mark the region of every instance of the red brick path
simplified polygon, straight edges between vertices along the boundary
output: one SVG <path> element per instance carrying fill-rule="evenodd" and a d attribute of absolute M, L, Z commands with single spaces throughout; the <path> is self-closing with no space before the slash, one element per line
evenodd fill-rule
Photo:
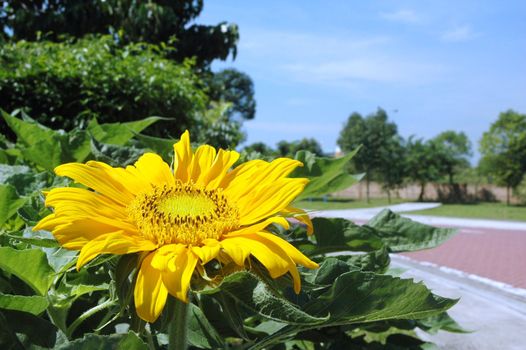
<path fill-rule="evenodd" d="M 509 284 L 515 287 L 526 288 L 526 231 L 519 231 L 477 228 L 466 228 L 461 230 L 455 236 L 440 246 L 432 249 L 403 254 L 413 259 L 430 262 L 443 266 L 449 267 Z"/>

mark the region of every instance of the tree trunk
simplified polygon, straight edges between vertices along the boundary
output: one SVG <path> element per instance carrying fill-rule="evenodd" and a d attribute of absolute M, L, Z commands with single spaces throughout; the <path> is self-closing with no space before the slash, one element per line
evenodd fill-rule
<path fill-rule="evenodd" d="M 510 204 L 510 187 L 511 186 L 507 185 L 506 190 L 506 203 L 508 207 Z"/>
<path fill-rule="evenodd" d="M 389 189 L 387 189 L 388 203 L 391 204 L 391 194 Z"/>
<path fill-rule="evenodd" d="M 369 203 L 370 203 L 370 181 L 368 173 L 366 176 L 366 202 Z"/>
<path fill-rule="evenodd" d="M 421 188 L 420 193 L 418 199 L 419 202 L 423 202 L 424 195 L 425 189 L 425 187 L 426 183 L 421 183 Z"/>

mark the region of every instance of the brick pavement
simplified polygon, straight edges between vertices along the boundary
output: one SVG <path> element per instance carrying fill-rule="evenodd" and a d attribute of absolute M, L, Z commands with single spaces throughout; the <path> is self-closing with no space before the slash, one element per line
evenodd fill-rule
<path fill-rule="evenodd" d="M 459 233 L 443 244 L 435 248 L 416 252 L 402 254 L 418 261 L 425 261 L 471 273 L 497 281 L 506 283 L 519 288 L 526 288 L 526 231 L 480 228 L 462 228 Z"/>

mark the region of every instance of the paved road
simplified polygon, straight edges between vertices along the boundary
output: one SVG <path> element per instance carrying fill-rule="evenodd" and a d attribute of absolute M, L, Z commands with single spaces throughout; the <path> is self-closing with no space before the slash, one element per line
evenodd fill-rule
<path fill-rule="evenodd" d="M 459 228 L 459 233 L 439 247 L 423 251 L 404 254 L 418 261 L 424 261 L 470 273 L 485 278 L 508 284 L 514 287 L 526 289 L 526 222 L 513 222 L 490 220 L 451 218 L 416 215 L 402 215 L 417 221 L 436 226 L 446 226 Z M 314 216 L 337 217 L 343 217 L 363 224 L 386 207 L 376 208 L 341 210 L 331 210 L 315 212 Z M 435 207 L 440 203 L 406 203 L 387 207 L 396 212 L 412 211 Z"/>
<path fill-rule="evenodd" d="M 416 252 L 407 253 L 403 254 L 415 260 L 431 262 L 440 266 L 445 266 L 497 281 L 503 282 L 515 287 L 526 289 L 526 231 L 482 228 L 461 228 L 459 233 L 443 244 L 435 248 Z"/>

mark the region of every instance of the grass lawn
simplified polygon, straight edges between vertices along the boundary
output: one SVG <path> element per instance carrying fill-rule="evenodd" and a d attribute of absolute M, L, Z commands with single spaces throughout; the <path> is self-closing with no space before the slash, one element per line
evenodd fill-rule
<path fill-rule="evenodd" d="M 507 206 L 503 203 L 479 203 L 477 204 L 445 204 L 437 208 L 425 210 L 409 212 L 404 212 L 404 214 L 430 215 L 437 216 L 487 219 L 521 221 L 526 221 L 526 206 Z M 293 204 L 296 206 L 304 209 L 317 210 L 346 209 L 352 209 L 376 207 L 389 205 L 388 199 L 371 199 L 369 204 L 365 200 L 361 200 L 346 198 L 336 198 L 329 197 L 325 201 L 321 198 L 317 198 L 309 200 L 303 200 Z M 391 203 L 392 205 L 410 201 L 393 198 Z"/>
<path fill-rule="evenodd" d="M 520 221 L 526 221 L 526 206 L 507 206 L 503 203 L 479 203 L 477 204 L 445 204 L 439 207 L 432 209 L 403 213 L 406 214 L 427 215 L 453 217 L 505 220 Z"/>
<path fill-rule="evenodd" d="M 295 203 L 293 205 L 304 209 L 321 210 L 344 209 L 350 209 L 367 208 L 374 207 L 392 205 L 407 202 L 406 200 L 397 199 L 393 198 L 390 204 L 389 204 L 387 199 L 371 199 L 369 204 L 365 200 L 361 200 L 346 198 L 340 198 L 328 197 L 325 202 L 322 198 L 316 198 L 309 200 L 303 200 Z"/>

